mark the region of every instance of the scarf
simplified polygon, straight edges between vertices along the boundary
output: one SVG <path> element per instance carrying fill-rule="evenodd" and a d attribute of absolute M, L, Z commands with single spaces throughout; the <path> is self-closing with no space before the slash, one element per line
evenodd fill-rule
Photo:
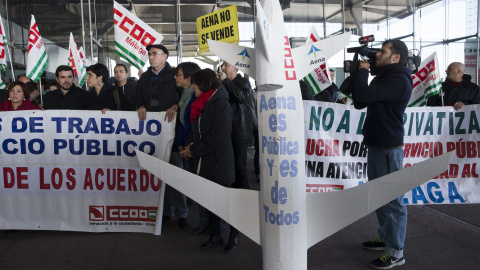
<path fill-rule="evenodd" d="M 190 122 L 193 123 L 194 119 L 198 118 L 200 116 L 205 104 L 215 92 L 215 89 L 211 89 L 207 92 L 202 92 L 200 96 L 191 104 Z"/>

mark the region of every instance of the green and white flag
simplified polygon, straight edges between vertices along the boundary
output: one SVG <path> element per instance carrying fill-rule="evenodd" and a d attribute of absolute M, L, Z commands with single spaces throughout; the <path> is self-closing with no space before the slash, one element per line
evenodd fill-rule
<path fill-rule="evenodd" d="M 2 17 L 0 15 L 0 70 L 1 72 L 5 72 L 7 64 L 6 57 L 6 48 L 8 45 L 6 34 L 6 31 L 3 25 Z M 3 86 L 5 86 L 4 83 Z M 0 86 L 1 88 L 1 84 Z"/>
<path fill-rule="evenodd" d="M 315 95 L 320 92 L 329 87 L 332 83 L 332 78 L 330 78 L 330 74 L 328 64 L 325 62 L 320 62 L 316 68 L 309 74 L 302 79 L 308 83 L 312 91 L 313 95 Z M 316 31 L 315 27 L 312 26 L 311 31 L 306 41 L 306 44 L 310 44 L 316 42 L 320 40 L 318 33 Z M 311 51 L 314 54 L 316 50 L 319 50 L 314 46 L 312 44 Z"/>
<path fill-rule="evenodd" d="M 69 55 L 68 64 L 73 70 L 75 74 L 79 80 L 79 84 L 81 87 L 84 83 L 86 79 L 87 74 L 86 72 L 86 68 L 81 58 L 80 53 L 74 40 L 73 34 L 71 32 L 70 34 L 69 51 Z"/>
<path fill-rule="evenodd" d="M 5 84 L 1 78 L 1 74 L 0 77 L 0 90 L 6 90 L 7 88 Z"/>
<path fill-rule="evenodd" d="M 146 47 L 151 44 L 160 44 L 164 37 L 126 9 L 121 5 L 114 1 L 114 19 L 115 41 L 115 52 L 120 56 L 129 62 L 137 68 L 142 69 L 145 65 L 148 59 L 148 54 Z"/>
<path fill-rule="evenodd" d="M 429 97 L 439 94 L 442 90 L 442 82 L 440 78 L 440 74 L 436 52 L 435 52 L 420 63 L 419 69 L 417 73 L 412 75 L 413 83 L 413 88 L 412 95 L 408 104 L 409 107 L 416 107 L 425 106 L 427 101 Z"/>
<path fill-rule="evenodd" d="M 27 53 L 27 58 L 26 73 L 29 78 L 36 82 L 38 82 L 40 78 L 48 63 L 48 58 L 45 47 L 38 29 L 34 16 L 32 14 L 29 35 L 29 41 Z"/>

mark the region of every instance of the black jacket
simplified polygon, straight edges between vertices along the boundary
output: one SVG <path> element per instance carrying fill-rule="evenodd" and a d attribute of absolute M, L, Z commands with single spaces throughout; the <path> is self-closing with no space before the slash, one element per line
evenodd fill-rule
<path fill-rule="evenodd" d="M 4 101 L 4 100 L 8 98 L 8 91 L 6 90 L 0 90 L 0 103 Z"/>
<path fill-rule="evenodd" d="M 391 148 L 401 146 L 403 143 L 404 132 L 403 125 L 403 115 L 411 95 L 413 87 L 413 83 L 410 69 L 398 64 L 393 64 L 380 68 L 377 76 L 368 84 L 368 69 L 359 69 L 356 76 L 355 85 L 352 95 L 355 108 L 360 109 L 367 107 L 367 113 L 363 128 L 364 141 L 365 145 L 380 148 Z"/>
<path fill-rule="evenodd" d="M 112 110 L 118 110 L 119 106 L 121 110 L 127 110 L 128 106 L 128 101 L 124 95 L 115 87 L 109 84 L 105 84 L 102 88 L 98 97 L 94 88 L 91 88 L 87 93 L 83 99 L 82 104 L 82 109 L 87 110 L 101 110 L 105 108 Z M 118 98 L 115 98 L 115 91 L 118 95 Z"/>
<path fill-rule="evenodd" d="M 154 94 L 159 96 L 159 105 L 160 109 L 157 111 L 165 111 L 175 104 L 178 104 L 183 88 L 176 86 L 176 82 L 174 78 L 175 73 L 175 69 L 171 68 L 168 61 L 162 71 L 157 75 L 153 74 L 151 66 L 147 71 L 143 73 L 137 83 L 137 89 L 136 93 L 137 95 L 136 106 L 137 110 L 141 106 L 145 107 L 150 112 L 150 103 Z M 156 79 L 152 82 L 152 76 Z"/>
<path fill-rule="evenodd" d="M 69 91 L 65 95 L 61 89 L 58 89 L 48 93 L 43 96 L 43 108 L 46 110 L 63 110 L 67 109 L 72 110 L 81 110 L 83 101 L 85 96 L 86 96 L 88 92 L 73 85 Z"/>
<path fill-rule="evenodd" d="M 222 83 L 226 90 L 228 94 L 229 102 L 232 108 L 233 114 L 233 119 L 232 140 L 245 140 L 251 137 L 253 130 L 253 123 L 247 113 L 250 108 L 249 102 L 252 91 L 251 85 L 248 79 L 245 78 L 238 74 L 232 81 L 227 78 L 222 81 Z"/>
<path fill-rule="evenodd" d="M 129 111 L 135 111 L 137 102 L 136 101 L 137 96 L 136 93 L 136 88 L 137 82 L 135 78 L 131 77 L 129 79 L 128 77 L 126 84 L 122 87 L 117 85 L 117 81 L 113 84 L 126 98 L 128 102 L 127 109 Z"/>
<path fill-rule="evenodd" d="M 335 83 L 332 82 L 332 85 L 331 85 L 319 93 L 317 93 L 314 97 L 314 99 L 318 101 L 331 102 L 335 103 L 337 101 L 338 97 L 338 88 Z"/>
<path fill-rule="evenodd" d="M 228 95 L 224 87 L 220 87 L 205 104 L 200 116 L 193 121 L 192 126 L 192 130 L 193 144 L 190 148 L 191 154 L 196 158 L 201 158 L 199 164 L 200 168 L 199 175 L 223 186 L 230 187 L 234 180 L 235 175 L 233 147 L 231 142 L 232 120 L 232 109 L 228 100 Z"/>
<path fill-rule="evenodd" d="M 447 78 L 442 84 L 442 92 L 444 92 L 444 98 L 443 96 L 445 106 L 451 106 L 457 102 L 461 102 L 467 105 L 476 104 L 480 104 L 480 89 L 478 85 L 471 82 L 471 76 L 464 73 L 462 80 L 459 84 L 455 86 L 451 80 Z M 427 106 L 442 106 L 442 101 L 440 95 L 436 95 L 429 98 L 427 102 Z"/>
<path fill-rule="evenodd" d="M 301 80 L 299 81 L 302 98 L 302 100 L 314 100 L 313 92 L 312 91 L 309 85 L 305 81 Z"/>

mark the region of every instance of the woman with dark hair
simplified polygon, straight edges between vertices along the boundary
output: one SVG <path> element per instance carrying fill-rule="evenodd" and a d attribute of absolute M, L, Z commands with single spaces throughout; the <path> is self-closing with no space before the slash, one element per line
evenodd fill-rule
<path fill-rule="evenodd" d="M 8 99 L 4 100 L 0 105 L 0 111 L 6 111 L 27 110 L 38 110 L 39 108 L 29 100 L 30 96 L 30 91 L 26 84 L 20 81 L 15 81 L 10 83 L 8 87 Z"/>
<path fill-rule="evenodd" d="M 100 110 L 104 113 L 110 110 L 128 110 L 128 102 L 125 96 L 115 87 L 107 83 L 109 76 L 109 71 L 105 65 L 98 63 L 97 64 L 87 67 L 87 84 L 90 89 L 86 95 L 82 103 L 82 108 L 88 110 Z"/>
<path fill-rule="evenodd" d="M 182 62 L 177 66 L 175 75 L 176 85 L 183 88 L 182 94 L 179 103 L 179 115 L 180 122 L 178 134 L 177 144 L 180 152 L 183 151 L 187 144 L 187 140 L 190 134 L 191 128 L 190 116 L 191 110 L 191 105 L 196 99 L 191 78 L 193 74 L 201 70 L 197 64 L 192 62 Z M 210 220 L 208 211 L 200 205 L 198 205 L 199 221 L 197 228 L 192 232 L 195 234 L 201 234 L 209 228 Z M 195 163 L 193 158 L 183 155 L 184 160 L 182 161 L 183 167 L 186 170 L 193 173 L 195 172 Z"/>
<path fill-rule="evenodd" d="M 225 89 L 218 80 L 214 71 L 210 69 L 204 69 L 193 74 L 192 79 L 193 86 L 197 99 L 191 104 L 191 111 L 192 133 L 193 143 L 189 144 L 180 154 L 196 158 L 198 162 L 197 172 L 199 176 L 203 177 L 225 187 L 230 187 L 234 180 L 234 161 L 233 150 L 231 142 L 232 118 L 232 110 L 228 100 L 228 95 Z M 223 244 L 223 237 L 221 233 L 221 218 L 210 212 L 211 220 L 211 228 L 209 240 L 200 246 L 204 249 L 209 248 L 216 244 Z"/>

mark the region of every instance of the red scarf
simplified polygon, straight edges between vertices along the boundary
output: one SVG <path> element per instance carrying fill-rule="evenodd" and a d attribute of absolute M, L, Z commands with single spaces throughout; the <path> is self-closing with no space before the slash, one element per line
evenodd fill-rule
<path fill-rule="evenodd" d="M 200 116 L 205 104 L 215 92 L 215 90 L 211 89 L 207 92 L 202 92 L 200 96 L 196 98 L 196 99 L 191 105 L 191 107 L 190 122 L 193 123 L 194 119 L 198 118 Z"/>

